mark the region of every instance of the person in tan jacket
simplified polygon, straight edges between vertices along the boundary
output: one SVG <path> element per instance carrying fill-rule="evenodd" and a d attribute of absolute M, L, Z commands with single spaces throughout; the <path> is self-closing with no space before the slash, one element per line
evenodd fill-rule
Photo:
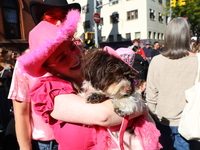
<path fill-rule="evenodd" d="M 179 17 L 172 20 L 168 25 L 165 30 L 165 34 L 164 43 L 165 47 L 161 54 L 153 58 L 150 64 L 147 79 L 147 96 L 146 98 L 149 109 L 156 123 L 157 127 L 161 133 L 160 142 L 163 146 L 163 150 L 169 150 L 170 148 L 178 150 L 193 150 L 195 145 L 195 141 L 188 141 L 183 138 L 178 132 L 178 128 L 181 115 L 186 103 L 184 92 L 188 89 L 194 84 L 197 73 L 197 67 L 198 63 L 196 55 L 190 51 L 189 40 L 190 42 L 190 29 L 188 24 L 186 20 Z"/>

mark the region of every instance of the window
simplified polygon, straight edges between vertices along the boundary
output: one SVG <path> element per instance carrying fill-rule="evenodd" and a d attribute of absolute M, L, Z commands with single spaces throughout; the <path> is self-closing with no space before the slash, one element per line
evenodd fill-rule
<path fill-rule="evenodd" d="M 103 25 L 104 24 L 103 19 L 103 18 L 104 17 L 100 18 L 100 20 L 101 18 L 100 25 Z"/>
<path fill-rule="evenodd" d="M 4 23 L 5 34 L 5 38 L 8 39 L 20 39 L 21 37 L 20 33 L 19 20 L 18 16 L 19 16 L 18 12 L 18 8 L 16 3 L 15 0 L 2 0 L 3 19 Z"/>
<path fill-rule="evenodd" d="M 127 20 L 139 19 L 138 18 L 138 10 L 131 10 L 133 11 L 128 11 L 127 14 Z"/>
<path fill-rule="evenodd" d="M 153 22 L 155 19 L 155 10 L 151 9 L 150 10 L 150 14 L 149 12 L 150 16 L 150 18 Z"/>
<path fill-rule="evenodd" d="M 100 6 L 100 8 L 102 4 L 102 0 L 97 0 L 97 6 Z"/>
<path fill-rule="evenodd" d="M 156 39 L 156 32 L 154 32 L 153 35 L 153 39 Z"/>
<path fill-rule="evenodd" d="M 161 23 L 163 23 L 163 17 L 161 13 L 158 13 L 158 21 Z"/>
<path fill-rule="evenodd" d="M 139 32 L 135 32 L 135 39 L 140 39 L 141 37 L 141 33 Z"/>
<path fill-rule="evenodd" d="M 117 34 L 117 41 L 122 41 L 122 38 L 121 34 Z"/>
<path fill-rule="evenodd" d="M 82 13 L 88 13 L 89 11 L 89 4 L 88 4 L 82 7 Z"/>
<path fill-rule="evenodd" d="M 158 0 L 159 3 L 162 4 L 162 0 Z"/>
<path fill-rule="evenodd" d="M 153 32 L 149 31 L 148 39 L 151 39 L 152 37 L 152 33 Z"/>
<path fill-rule="evenodd" d="M 159 41 L 160 37 L 160 33 L 157 34 L 157 38 Z"/>
<path fill-rule="evenodd" d="M 102 42 L 106 42 L 106 37 L 104 36 L 101 37 Z"/>
<path fill-rule="evenodd" d="M 131 40 L 131 33 L 126 33 L 126 40 Z"/>
<path fill-rule="evenodd" d="M 114 40 L 114 36 L 113 35 L 109 35 L 109 42 L 113 42 Z"/>
<path fill-rule="evenodd" d="M 84 27 L 85 29 L 90 28 L 90 20 L 88 20 L 84 22 Z"/>
<path fill-rule="evenodd" d="M 166 16 L 166 23 L 167 25 L 169 21 L 169 17 L 167 16 Z"/>
<path fill-rule="evenodd" d="M 118 0 L 109 0 L 110 3 L 108 4 L 111 5 L 118 4 Z M 112 1 L 113 1 L 113 2 L 112 3 Z"/>
<path fill-rule="evenodd" d="M 164 40 L 164 35 L 165 34 L 161 33 L 161 40 Z"/>
<path fill-rule="evenodd" d="M 113 23 L 118 23 L 119 22 L 118 18 L 119 20 L 119 14 L 117 12 L 116 14 L 112 14 L 110 17 L 110 22 Z"/>

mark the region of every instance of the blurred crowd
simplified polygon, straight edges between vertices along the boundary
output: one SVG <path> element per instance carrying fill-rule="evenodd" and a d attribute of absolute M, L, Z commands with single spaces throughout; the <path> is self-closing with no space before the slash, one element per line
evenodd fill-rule
<path fill-rule="evenodd" d="M 8 129 L 9 123 L 13 118 L 13 108 L 12 101 L 7 99 L 9 91 L 11 83 L 13 72 L 15 66 L 16 60 L 17 57 L 20 56 L 20 52 L 15 50 L 6 49 L 4 46 L 0 46 L 0 133 L 3 134 L 9 134 L 10 130 L 7 132 L 6 133 L 6 129 Z M 6 138 L 2 140 L 1 144 L 7 145 L 6 143 L 7 139 Z M 13 128 L 14 130 L 14 125 L 10 128 Z M 14 132 L 11 134 L 15 134 Z"/>

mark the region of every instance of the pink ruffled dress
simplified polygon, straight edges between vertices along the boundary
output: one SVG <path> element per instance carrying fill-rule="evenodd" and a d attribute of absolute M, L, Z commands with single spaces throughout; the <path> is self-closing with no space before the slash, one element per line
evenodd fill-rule
<path fill-rule="evenodd" d="M 43 118 L 44 122 L 49 124 L 53 130 L 55 138 L 59 145 L 59 150 L 106 150 L 114 148 L 118 147 L 117 146 L 113 141 L 106 128 L 98 126 L 88 126 L 80 124 L 74 124 L 61 121 L 53 119 L 50 115 L 54 107 L 54 100 L 55 96 L 62 94 L 67 94 L 71 93 L 78 94 L 74 90 L 71 83 L 62 79 L 52 76 L 48 76 L 50 77 L 44 77 L 40 78 L 30 91 L 29 94 L 31 98 L 34 102 L 34 108 L 35 112 Z"/>
<path fill-rule="evenodd" d="M 117 142 L 120 148 L 120 150 L 128 150 L 132 149 L 137 150 L 159 150 L 163 147 L 162 146 L 159 142 L 160 133 L 158 129 L 156 128 L 155 124 L 149 121 L 147 117 L 143 115 L 136 118 L 129 120 L 127 120 L 128 116 L 124 118 L 123 122 L 121 126 L 114 126 L 110 128 L 110 131 L 113 133 L 118 133 L 114 135 L 116 136 L 118 140 Z M 128 132 L 124 132 L 127 126 L 133 129 L 134 130 L 134 134 L 132 135 L 126 133 Z M 123 137 L 120 136 L 123 135 Z"/>

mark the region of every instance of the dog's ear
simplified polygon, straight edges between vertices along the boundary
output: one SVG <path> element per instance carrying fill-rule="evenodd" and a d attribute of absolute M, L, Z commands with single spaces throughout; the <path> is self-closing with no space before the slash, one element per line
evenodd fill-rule
<path fill-rule="evenodd" d="M 96 51 L 91 51 L 86 55 L 83 57 L 82 74 L 83 78 L 88 81 L 92 81 L 91 82 L 92 85 L 94 81 L 94 78 L 96 82 L 100 82 L 98 81 L 101 80 L 101 77 L 102 79 L 105 73 L 105 70 L 104 72 L 106 65 L 105 67 L 105 62 L 103 54 L 103 51 L 94 50 Z"/>

